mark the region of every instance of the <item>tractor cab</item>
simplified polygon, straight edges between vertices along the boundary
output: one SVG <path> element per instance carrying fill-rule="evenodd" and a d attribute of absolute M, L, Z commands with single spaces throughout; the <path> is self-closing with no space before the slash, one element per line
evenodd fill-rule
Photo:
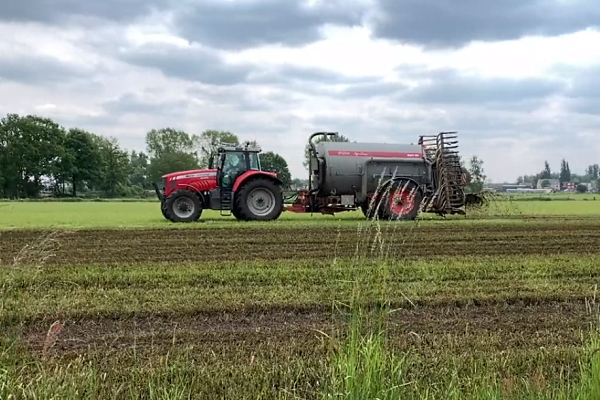
<path fill-rule="evenodd" d="M 217 168 L 217 183 L 221 188 L 232 189 L 237 178 L 244 173 L 251 170 L 261 171 L 259 154 L 262 149 L 253 147 L 241 146 L 220 146 L 216 154 L 211 160 L 211 164 L 209 168 Z"/>
<path fill-rule="evenodd" d="M 176 172 L 163 176 L 167 181 L 164 194 L 155 188 L 161 203 L 161 210 L 165 218 L 174 222 L 189 222 L 198 220 L 204 209 L 218 210 L 223 215 L 232 215 L 240 220 L 259 220 L 264 221 L 277 219 L 283 210 L 283 194 L 281 188 L 282 183 L 275 172 L 262 171 L 259 158 L 260 148 L 251 147 L 246 143 L 242 145 L 220 145 L 216 152 L 210 155 L 208 169 Z"/>

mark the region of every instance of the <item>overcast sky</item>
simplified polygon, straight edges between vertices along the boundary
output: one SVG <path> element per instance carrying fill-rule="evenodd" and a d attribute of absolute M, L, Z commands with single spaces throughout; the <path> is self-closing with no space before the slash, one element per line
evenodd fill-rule
<path fill-rule="evenodd" d="M 568 160 L 573 171 L 581 173 L 588 164 L 600 162 L 600 11 L 597 0 L 312 0 L 306 2 L 291 0 L 0 0 L 0 113 L 34 113 L 50 117 L 67 127 L 76 126 L 119 139 L 125 148 L 143 150 L 145 133 L 151 128 L 174 127 L 198 134 L 207 129 L 230 130 L 244 139 L 257 139 L 264 149 L 284 155 L 295 177 L 306 177 L 301 158 L 308 135 L 316 131 L 337 131 L 356 141 L 411 143 L 420 135 L 449 130 L 459 131 L 461 153 L 483 157 L 488 177 L 495 181 L 514 181 L 520 174 L 540 172 L 546 158 L 557 171 L 561 157 Z"/>

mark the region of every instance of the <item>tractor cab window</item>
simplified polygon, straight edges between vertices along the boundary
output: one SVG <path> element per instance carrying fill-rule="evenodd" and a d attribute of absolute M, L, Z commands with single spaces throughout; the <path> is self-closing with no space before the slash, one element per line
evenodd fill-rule
<path fill-rule="evenodd" d="M 242 152 L 227 152 L 224 156 L 222 171 L 222 178 L 223 186 L 228 187 L 232 187 L 235 180 L 239 175 L 247 170 L 247 166 L 245 154 Z"/>
<path fill-rule="evenodd" d="M 260 163 L 259 154 L 257 153 L 249 153 L 248 156 L 249 156 L 250 166 L 250 170 L 260 170 Z"/>
<path fill-rule="evenodd" d="M 220 167 L 219 166 L 220 158 L 220 154 L 217 153 L 212 155 L 209 161 L 209 168 L 211 169 Z"/>

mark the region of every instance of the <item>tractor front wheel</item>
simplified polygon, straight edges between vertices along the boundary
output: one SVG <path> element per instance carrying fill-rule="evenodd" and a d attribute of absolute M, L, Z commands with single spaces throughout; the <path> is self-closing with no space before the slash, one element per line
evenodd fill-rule
<path fill-rule="evenodd" d="M 199 197 L 196 193 L 188 190 L 177 190 L 165 198 L 163 211 L 168 219 L 173 222 L 191 222 L 196 221 L 201 217 L 202 209 Z"/>
<path fill-rule="evenodd" d="M 165 201 L 161 201 L 160 203 L 160 207 L 161 211 L 162 214 L 165 219 L 169 219 L 167 213 Z"/>
<path fill-rule="evenodd" d="M 417 217 L 422 199 L 423 195 L 419 187 L 412 182 L 407 180 L 401 180 L 391 183 L 382 205 L 384 217 L 385 219 L 394 220 L 413 220 Z"/>
<path fill-rule="evenodd" d="M 245 183 L 235 194 L 235 211 L 234 215 L 240 220 L 253 221 L 265 221 L 277 219 L 283 211 L 283 196 L 280 186 L 268 179 L 256 179 Z"/>

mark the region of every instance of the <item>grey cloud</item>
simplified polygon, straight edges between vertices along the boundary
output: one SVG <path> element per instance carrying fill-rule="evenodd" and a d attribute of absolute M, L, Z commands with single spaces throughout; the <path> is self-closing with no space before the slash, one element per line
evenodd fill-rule
<path fill-rule="evenodd" d="M 290 46 L 299 46 L 320 39 L 319 29 L 325 24 L 360 25 L 363 9 L 350 0 L 327 0 L 311 7 L 305 6 L 305 1 L 297 0 L 246 0 L 242 2 L 215 0 L 205 0 L 198 2 L 186 2 L 176 14 L 173 27 L 187 39 L 216 47 L 230 49 L 239 49 L 269 44 L 282 44 Z"/>
<path fill-rule="evenodd" d="M 114 116 L 129 114 L 160 114 L 172 116 L 184 116 L 188 104 L 182 100 L 178 101 L 163 101 L 159 96 L 154 100 L 147 100 L 140 96 L 134 93 L 125 93 L 115 99 L 104 102 L 102 105 L 103 110 L 107 113 Z"/>
<path fill-rule="evenodd" d="M 492 106 L 534 106 L 549 96 L 561 93 L 565 88 L 565 82 L 561 80 L 551 80 L 539 78 L 514 79 L 504 78 L 485 78 L 460 74 L 454 70 L 439 70 L 431 72 L 429 83 L 422 83 L 417 87 L 403 92 L 397 96 L 397 100 L 427 104 L 468 104 Z"/>
<path fill-rule="evenodd" d="M 256 66 L 254 71 L 249 75 L 247 82 L 251 84 L 261 84 L 299 93 L 321 96 L 336 96 L 336 91 L 331 89 L 331 86 L 340 85 L 349 85 L 369 83 L 378 78 L 372 77 L 357 77 L 344 75 L 335 71 L 322 68 L 288 65 L 267 68 Z"/>
<path fill-rule="evenodd" d="M 432 48 L 451 47 L 461 47 L 473 41 L 490 41 L 518 39 L 528 35 L 540 35 L 551 36 L 569 33 L 600 25 L 600 9 L 597 0 L 579 0 L 575 1 L 553 0 L 504 0 L 500 1 L 480 0 L 379 0 L 380 14 L 373 22 L 374 36 Z"/>
<path fill-rule="evenodd" d="M 167 76 L 192 81 L 216 85 L 231 85 L 244 82 L 254 67 L 247 65 L 240 65 L 228 64 L 214 51 L 197 47 L 183 48 L 156 45 L 154 46 L 145 46 L 139 49 L 131 49 L 117 55 L 121 60 L 143 67 L 155 68 L 161 71 Z"/>
<path fill-rule="evenodd" d="M 539 78 L 533 79 L 488 78 L 466 75 L 455 69 L 437 69 L 433 70 L 411 66 L 407 68 L 402 67 L 398 69 L 402 78 L 417 82 L 419 86 L 413 87 L 401 82 L 386 82 L 379 79 L 366 79 L 362 82 L 350 85 L 335 95 L 336 97 L 362 99 L 377 97 L 387 98 L 397 103 L 407 102 L 415 104 L 438 105 L 469 104 L 503 108 L 526 107 L 534 107 L 545 100 L 550 96 L 562 93 L 566 87 L 565 81 L 560 79 L 551 80 Z"/>
<path fill-rule="evenodd" d="M 52 24 L 61 24 L 76 18 L 94 18 L 119 22 L 127 22 L 149 13 L 153 10 L 167 7 L 170 2 L 154 0 L 93 0 L 89 1 L 81 0 L 2 0 L 0 4 L 0 21 L 21 22 L 36 22 Z"/>
<path fill-rule="evenodd" d="M 282 87 L 293 88 L 305 93 L 320 94 L 325 94 L 326 90 L 322 85 L 351 84 L 369 82 L 377 78 L 369 77 L 354 77 L 341 74 L 335 71 L 322 68 L 288 65 L 270 67 L 265 65 L 248 63 L 238 64 L 227 63 L 216 51 L 195 46 L 186 48 L 182 48 L 166 45 L 151 45 L 138 48 L 131 48 L 117 55 L 121 60 L 138 66 L 158 69 L 168 76 L 201 83 L 222 86 L 234 85 L 243 83 L 268 85 L 274 87 Z"/>
<path fill-rule="evenodd" d="M 347 76 L 329 69 L 322 68 L 291 65 L 284 65 L 282 66 L 277 66 L 266 69 L 265 67 L 258 68 L 249 76 L 249 81 L 253 83 L 265 83 L 269 84 L 301 82 L 303 83 L 341 84 L 366 82 L 377 78 L 367 77 L 355 77 Z"/>
<path fill-rule="evenodd" d="M 600 116 L 600 98 L 590 99 L 586 99 L 576 98 L 570 100 L 567 107 L 570 111 L 575 112 L 581 114 L 587 114 L 591 115 Z"/>
<path fill-rule="evenodd" d="M 586 68 L 566 67 L 556 67 L 554 71 L 567 78 L 571 83 L 565 94 L 567 99 L 567 110 L 581 114 L 586 114 L 600 116 L 600 64 Z"/>
<path fill-rule="evenodd" d="M 297 106 L 302 100 L 303 96 L 293 91 L 283 89 L 271 88 L 268 92 L 263 92 L 258 95 L 256 89 L 251 86 L 225 86 L 216 88 L 196 87 L 186 90 L 186 97 L 193 101 L 197 100 L 198 103 L 210 101 L 219 104 L 226 105 L 233 108 L 235 112 L 245 113 L 250 112 L 254 113 L 267 112 L 271 112 L 282 105 L 289 107 Z"/>
<path fill-rule="evenodd" d="M 366 98 L 397 95 L 403 91 L 408 89 L 408 86 L 404 84 L 395 82 L 387 82 L 376 80 L 375 81 L 357 84 L 349 87 L 341 91 L 340 96 L 346 98 Z"/>
<path fill-rule="evenodd" d="M 73 65 L 48 56 L 34 55 L 24 55 L 16 58 L 4 58 L 0 63 L 0 81 L 11 81 L 26 84 L 44 84 L 51 85 L 79 79 L 86 79 L 89 75 L 91 71 Z"/>
<path fill-rule="evenodd" d="M 360 25 L 365 7 L 358 5 L 361 0 L 334 0 L 320 1 L 315 5 L 307 6 L 305 0 L 246 0 L 239 2 L 220 0 L 204 0 L 198 1 L 184 0 L 4 0 L 0 2 L 0 21 L 21 22 L 37 22 L 52 25 L 75 24 L 86 27 L 93 20 L 125 24 L 145 17 L 154 12 L 161 14 L 172 16 L 173 29 L 188 40 L 212 47 L 228 49 L 239 49 L 268 44 L 279 44 L 298 46 L 320 39 L 320 28 L 328 24 L 335 24 L 349 26 Z"/>

